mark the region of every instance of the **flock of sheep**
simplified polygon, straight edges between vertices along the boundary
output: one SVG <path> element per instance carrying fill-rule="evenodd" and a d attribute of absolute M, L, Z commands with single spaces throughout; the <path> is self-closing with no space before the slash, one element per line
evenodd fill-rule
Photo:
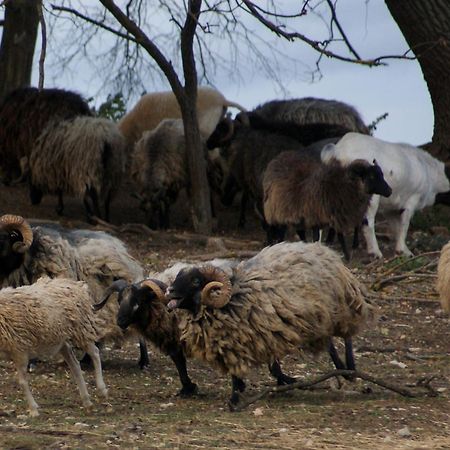
<path fill-rule="evenodd" d="M 119 239 L 107 233 L 89 230 L 69 230 L 56 225 L 31 226 L 25 218 L 6 213 L 0 217 L 0 355 L 13 360 L 32 416 L 38 415 L 38 407 L 28 386 L 26 374 L 30 359 L 48 357 L 60 352 L 72 372 L 85 407 L 91 404 L 78 360 L 74 356 L 73 347 L 83 349 L 93 362 L 98 391 L 107 396 L 97 344 L 107 340 L 136 339 L 140 344 L 140 368 L 148 364 L 146 341 L 150 341 L 173 360 L 180 378 L 182 396 L 194 395 L 198 388 L 188 375 L 186 358 L 202 359 L 233 379 L 230 404 L 235 405 L 245 388 L 244 378 L 251 368 L 266 364 L 279 385 L 295 381 L 283 372 L 280 363 L 284 356 L 299 349 L 315 353 L 327 350 L 336 368 L 355 370 L 351 338 L 374 321 L 376 314 L 365 287 L 346 266 L 338 254 L 321 243 L 304 243 L 310 230 L 314 241 L 320 241 L 320 230 L 328 229 L 327 244 L 337 235 L 346 261 L 351 257 L 344 235 L 354 231 L 354 246 L 362 230 L 370 255 L 382 257 L 375 235 L 375 216 L 382 211 L 394 227 L 397 253 L 411 254 L 405 242 L 410 219 L 415 211 L 438 202 L 450 204 L 450 184 L 445 165 L 421 149 L 404 144 L 387 143 L 372 137 L 354 107 L 336 101 L 310 98 L 268 102 L 249 112 L 211 88 L 198 88 L 199 127 L 204 142 L 211 190 L 219 194 L 224 204 L 232 204 L 237 193 L 241 192 L 240 223 L 245 223 L 246 203 L 251 200 L 266 232 L 268 246 L 249 260 L 213 260 L 204 264 L 178 263 L 160 273 L 145 274 L 141 263 L 132 257 Z M 109 219 L 110 201 L 126 181 L 139 199 L 151 227 L 169 227 L 170 209 L 182 189 L 190 190 L 183 127 L 175 97 L 169 92 L 147 94 L 117 123 L 93 116 L 85 102 L 75 93 L 54 89 L 24 88 L 10 93 L 0 106 L 0 172 L 4 183 L 28 182 L 31 202 L 39 203 L 43 194 L 58 195 L 58 213 L 63 213 L 63 195 L 73 195 L 83 200 L 87 215 Z M 443 248 L 438 268 L 438 288 L 444 310 L 450 311 L 450 243 Z M 332 341 L 342 337 L 345 345 L 345 360 L 341 359 Z M 293 227 L 301 241 L 284 242 L 287 227 Z M 229 106 L 242 110 L 233 119 L 225 112 Z"/>

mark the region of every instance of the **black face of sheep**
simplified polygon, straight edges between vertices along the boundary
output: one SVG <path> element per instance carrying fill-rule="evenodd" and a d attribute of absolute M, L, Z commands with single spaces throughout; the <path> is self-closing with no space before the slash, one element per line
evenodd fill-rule
<path fill-rule="evenodd" d="M 234 122 L 230 117 L 226 117 L 220 121 L 213 132 L 209 137 L 206 143 L 207 149 L 211 150 L 217 147 L 220 147 L 228 144 L 232 139 L 234 135 Z"/>
<path fill-rule="evenodd" d="M 435 203 L 438 204 L 443 204 L 449 206 L 450 206 L 450 190 L 446 192 L 438 193 L 435 198 Z M 445 167 L 445 173 L 446 177 L 450 182 L 450 166 L 446 164 Z"/>
<path fill-rule="evenodd" d="M 179 272 L 171 287 L 167 290 L 167 295 L 170 300 L 168 305 L 169 309 L 173 309 L 178 308 L 187 310 L 194 314 L 199 310 L 201 302 L 201 292 L 207 283 L 206 279 L 199 269 L 195 268 L 193 269 L 184 269 Z"/>
<path fill-rule="evenodd" d="M 363 160 L 356 160 L 350 165 L 350 169 L 354 176 L 362 178 L 363 181 L 366 187 L 366 192 L 369 194 L 377 194 L 388 198 L 392 193 L 392 189 L 385 180 L 382 170 L 377 164 L 375 159 L 373 165 L 369 164 Z"/>
<path fill-rule="evenodd" d="M 164 284 L 156 280 L 146 280 L 138 286 L 132 285 L 123 290 L 119 296 L 119 301 L 120 305 L 117 318 L 117 324 L 123 329 L 125 329 L 132 324 L 136 324 L 140 328 L 144 330 L 148 323 L 149 323 L 151 311 L 149 307 L 152 301 L 157 300 L 159 296 L 162 296 L 166 288 Z"/>
<path fill-rule="evenodd" d="M 0 216 L 0 276 L 6 276 L 19 267 L 23 260 L 24 254 L 31 246 L 33 239 L 33 233 L 29 224 L 20 216 L 9 215 Z"/>
<path fill-rule="evenodd" d="M 166 293 L 169 300 L 168 308 L 173 309 L 177 308 L 186 310 L 195 315 L 199 312 L 201 305 L 212 308 L 222 308 L 227 304 L 231 297 L 231 283 L 229 277 L 219 268 L 212 266 L 206 266 L 199 268 L 189 268 L 181 270 L 178 274 L 173 283 Z"/>

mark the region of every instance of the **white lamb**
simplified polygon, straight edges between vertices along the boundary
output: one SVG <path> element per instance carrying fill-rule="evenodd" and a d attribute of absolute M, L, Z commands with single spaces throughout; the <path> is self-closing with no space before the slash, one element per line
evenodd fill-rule
<path fill-rule="evenodd" d="M 409 256 L 412 255 L 405 242 L 410 221 L 415 211 L 434 204 L 439 203 L 450 205 L 450 173 L 444 163 L 438 160 L 425 151 L 411 145 L 400 143 L 391 143 L 369 136 L 353 132 L 347 134 L 336 144 L 328 144 L 322 151 L 322 161 L 327 162 L 334 158 L 348 164 L 357 159 L 365 159 L 371 163 L 375 158 L 382 170 L 386 181 L 392 187 L 392 195 L 387 198 L 374 195 L 371 201 L 366 215 L 367 225 L 362 228 L 366 240 L 368 253 L 378 258 L 382 257 L 375 235 L 375 217 L 378 211 L 384 214 L 391 224 L 396 239 L 395 252 Z"/>

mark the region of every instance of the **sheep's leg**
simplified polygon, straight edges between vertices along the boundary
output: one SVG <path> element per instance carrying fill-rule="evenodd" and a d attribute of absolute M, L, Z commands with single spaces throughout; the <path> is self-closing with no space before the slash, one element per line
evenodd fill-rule
<path fill-rule="evenodd" d="M 141 337 L 139 340 L 140 358 L 138 363 L 139 367 L 141 370 L 149 366 L 150 363 L 148 354 L 148 350 L 147 345 L 145 339 Z"/>
<path fill-rule="evenodd" d="M 111 195 L 111 191 L 109 191 L 106 196 L 105 200 L 104 201 L 104 220 L 108 222 L 110 221 L 110 211 Z"/>
<path fill-rule="evenodd" d="M 302 227 L 297 227 L 296 230 L 296 232 L 298 236 L 301 241 L 305 242 L 307 241 L 306 234 L 306 230 Z"/>
<path fill-rule="evenodd" d="M 345 370 L 346 368 L 345 364 L 344 363 L 341 359 L 336 349 L 332 340 L 333 339 L 330 339 L 329 346 L 329 354 L 337 370 Z"/>
<path fill-rule="evenodd" d="M 34 399 L 29 386 L 27 379 L 27 371 L 28 359 L 27 355 L 19 355 L 21 356 L 16 356 L 13 360 L 16 367 L 17 375 L 18 382 L 22 389 L 25 395 L 26 400 L 29 406 L 30 416 L 35 417 L 39 415 L 38 409 L 39 407 Z"/>
<path fill-rule="evenodd" d="M 83 406 L 88 407 L 92 406 L 92 402 L 90 400 L 85 381 L 81 370 L 80 365 L 73 352 L 69 344 L 64 343 L 60 351 L 70 370 L 74 380 L 77 384 L 80 394 Z"/>
<path fill-rule="evenodd" d="M 409 226 L 411 218 L 415 209 L 408 206 L 402 211 L 399 217 L 394 217 L 395 224 L 396 244 L 395 249 L 396 253 L 401 254 L 408 256 L 413 256 L 412 252 L 408 248 L 406 244 L 406 239 Z"/>
<path fill-rule="evenodd" d="M 378 208 L 380 199 L 379 195 L 373 195 L 370 201 L 368 209 L 366 214 L 367 224 L 364 225 L 362 230 L 366 241 L 367 248 L 367 252 L 371 255 L 377 258 L 382 258 L 382 254 L 379 248 L 376 237 L 375 232 L 375 218 Z"/>
<path fill-rule="evenodd" d="M 187 371 L 186 360 L 183 352 L 181 349 L 177 349 L 169 354 L 177 369 L 182 386 L 182 389 L 177 394 L 182 397 L 187 397 L 191 396 L 197 392 L 197 385 L 191 381 Z"/>
<path fill-rule="evenodd" d="M 314 226 L 313 228 L 312 226 L 313 238 L 313 242 L 316 242 L 320 240 L 320 228 L 316 226 Z"/>
<path fill-rule="evenodd" d="M 92 222 L 93 212 L 93 208 L 91 204 L 92 200 L 90 196 L 89 191 L 90 190 L 86 189 L 83 199 L 83 202 L 86 213 L 87 220 L 90 224 Z"/>
<path fill-rule="evenodd" d="M 353 351 L 353 346 L 351 337 L 348 337 L 344 339 L 345 345 L 345 352 L 346 366 L 347 370 L 356 370 Z"/>
<path fill-rule="evenodd" d="M 274 360 L 276 361 L 270 365 L 269 366 L 269 370 L 272 376 L 277 379 L 277 384 L 281 386 L 282 385 L 286 385 L 291 384 L 297 381 L 295 378 L 285 375 L 282 370 L 280 364 L 278 360 Z"/>
<path fill-rule="evenodd" d="M 354 232 L 352 245 L 352 249 L 355 249 L 359 248 L 359 234 L 361 227 L 362 226 L 357 226 L 354 228 Z"/>
<path fill-rule="evenodd" d="M 330 227 L 328 231 L 327 237 L 325 242 L 327 246 L 333 244 L 336 234 L 336 233 L 335 229 Z"/>
<path fill-rule="evenodd" d="M 105 384 L 103 379 L 101 362 L 99 350 L 95 343 L 91 343 L 84 349 L 88 355 L 89 354 L 93 363 L 95 372 L 95 376 L 96 384 L 97 388 L 102 396 L 106 398 L 108 396 L 108 392 Z M 78 360 L 77 362 L 78 366 L 79 366 Z"/>
<path fill-rule="evenodd" d="M 229 401 L 230 405 L 236 405 L 239 401 L 240 397 L 239 393 L 245 392 L 244 391 L 246 387 L 245 383 L 242 379 L 232 375 L 232 394 Z"/>
<path fill-rule="evenodd" d="M 64 208 L 63 194 L 61 190 L 59 190 L 57 191 L 58 199 L 58 203 L 56 209 L 57 214 L 60 216 L 63 214 Z"/>
<path fill-rule="evenodd" d="M 246 220 L 246 212 L 248 200 L 248 193 L 244 190 L 242 193 L 240 205 L 240 211 L 239 218 L 238 227 L 243 229 L 245 228 Z"/>
<path fill-rule="evenodd" d="M 350 261 L 351 257 L 351 256 L 346 243 L 345 236 L 342 234 L 344 233 L 337 233 L 338 240 L 341 246 L 346 261 Z"/>
<path fill-rule="evenodd" d="M 273 245 L 277 243 L 282 242 L 284 239 L 287 227 L 283 225 L 284 226 L 279 226 L 264 224 L 263 222 L 263 228 L 265 228 L 266 232 L 266 236 L 268 246 L 269 245 Z"/>
<path fill-rule="evenodd" d="M 97 217 L 102 218 L 102 213 L 101 215 L 99 200 L 97 190 L 94 188 L 92 187 L 87 190 L 89 190 L 89 194 L 92 200 L 93 208 L 94 213 Z"/>

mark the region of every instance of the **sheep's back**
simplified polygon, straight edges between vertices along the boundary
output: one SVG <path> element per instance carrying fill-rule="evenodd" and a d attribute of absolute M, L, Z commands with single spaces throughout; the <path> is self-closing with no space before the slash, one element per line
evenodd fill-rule
<path fill-rule="evenodd" d="M 52 356 L 45 355 L 46 351 L 58 351 L 57 345 L 67 341 L 78 347 L 85 347 L 87 343 L 96 341 L 97 337 L 96 324 L 92 309 L 92 301 L 86 283 L 65 279 L 55 279 L 41 278 L 34 284 L 17 288 L 5 288 L 0 291 L 0 351 L 11 352 L 25 352 L 30 356 Z"/>
<path fill-rule="evenodd" d="M 116 192 L 124 173 L 126 156 L 125 151 L 125 140 L 114 123 L 107 119 L 87 117 L 80 117 L 72 120 L 61 122 L 53 121 L 42 133 L 38 139 L 30 155 L 30 167 L 32 184 L 46 192 L 55 193 L 61 190 L 70 195 L 83 196 L 87 187 L 96 189 L 102 198 L 108 193 Z"/>

